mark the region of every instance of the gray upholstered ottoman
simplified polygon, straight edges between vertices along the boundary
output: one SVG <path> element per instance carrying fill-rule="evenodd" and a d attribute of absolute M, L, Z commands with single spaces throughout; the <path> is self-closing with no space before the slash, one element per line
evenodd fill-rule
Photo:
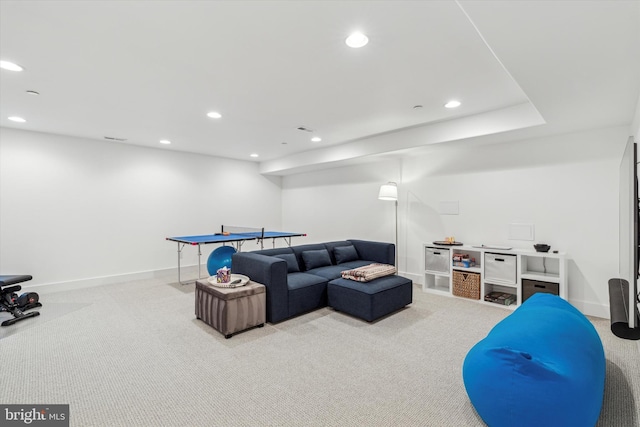
<path fill-rule="evenodd" d="M 244 286 L 233 288 L 226 288 L 216 287 L 210 284 L 205 280 L 198 280 L 196 284 L 195 297 L 195 314 L 197 318 L 202 320 L 228 338 L 236 333 L 256 326 L 260 327 L 264 326 L 266 315 L 266 294 L 264 285 L 251 281 Z"/>
<path fill-rule="evenodd" d="M 360 282 L 341 278 L 330 281 L 327 286 L 328 298 L 328 305 L 335 309 L 370 322 L 400 309 L 412 302 L 412 291 L 413 285 L 411 280 L 401 276 L 390 275 L 367 282 Z"/>

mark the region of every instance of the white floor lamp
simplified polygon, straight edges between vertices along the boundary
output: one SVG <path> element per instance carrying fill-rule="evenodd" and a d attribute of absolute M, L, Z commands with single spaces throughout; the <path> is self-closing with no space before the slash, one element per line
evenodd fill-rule
<path fill-rule="evenodd" d="M 389 182 L 381 186 L 379 192 L 378 199 L 388 201 L 394 201 L 395 203 L 395 265 L 397 271 L 399 269 L 398 262 L 398 216 L 397 212 L 398 206 L 398 197 L 397 184 L 394 182 Z"/>

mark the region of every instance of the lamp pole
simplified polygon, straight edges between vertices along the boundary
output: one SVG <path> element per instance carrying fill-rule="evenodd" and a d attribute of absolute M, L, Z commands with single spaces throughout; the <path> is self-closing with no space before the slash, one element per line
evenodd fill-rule
<path fill-rule="evenodd" d="M 394 182 L 389 182 L 381 186 L 380 189 L 378 198 L 381 200 L 394 201 L 395 207 L 395 242 L 394 240 L 395 264 L 396 270 L 398 270 L 398 204 L 398 195 L 397 184 Z"/>
<path fill-rule="evenodd" d="M 397 273 L 399 269 L 398 260 L 398 201 L 396 198 L 395 203 L 395 261 L 396 271 Z"/>

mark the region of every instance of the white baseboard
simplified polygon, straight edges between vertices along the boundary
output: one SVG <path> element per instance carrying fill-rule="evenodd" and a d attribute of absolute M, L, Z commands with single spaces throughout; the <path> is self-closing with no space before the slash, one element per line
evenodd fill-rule
<path fill-rule="evenodd" d="M 423 279 L 422 275 L 405 272 L 400 271 L 399 270 L 398 275 L 411 279 L 414 285 L 422 285 Z"/>
<path fill-rule="evenodd" d="M 44 283 L 33 285 L 26 285 L 22 286 L 22 290 L 42 293 L 48 293 L 75 290 L 105 285 L 117 284 L 126 282 L 139 280 L 152 279 L 173 274 L 178 282 L 177 267 L 164 269 L 129 273 L 119 275 L 105 276 L 74 280 L 61 282 Z M 197 275 L 197 264 L 190 266 L 182 266 L 181 271 L 183 279 L 188 278 L 194 280 L 190 278 Z"/>
<path fill-rule="evenodd" d="M 581 301 L 570 300 L 568 301 L 584 315 L 608 319 L 610 319 L 610 313 L 608 305 L 604 305 Z"/>

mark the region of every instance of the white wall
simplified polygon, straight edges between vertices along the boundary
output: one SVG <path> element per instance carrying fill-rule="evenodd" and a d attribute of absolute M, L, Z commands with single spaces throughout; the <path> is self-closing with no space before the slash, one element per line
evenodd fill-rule
<path fill-rule="evenodd" d="M 260 176 L 256 163 L 92 140 L 2 128 L 0 134 L 0 274 L 31 274 L 35 279 L 29 284 L 46 284 L 118 276 L 177 267 L 177 244 L 166 241 L 164 237 L 217 232 L 222 224 L 275 228 L 281 229 L 281 178 Z M 188 247 L 184 249 L 183 265 L 197 264 L 197 249 Z M 217 245 L 204 246 L 203 263 L 209 254 Z"/>
<path fill-rule="evenodd" d="M 343 240 L 351 238 L 393 242 L 395 238 L 394 223 L 394 203 L 377 199 L 380 185 L 389 181 L 399 181 L 400 161 L 385 161 L 331 169 L 288 176 L 283 178 L 283 227 L 290 230 L 308 233 L 304 243 L 324 242 L 332 240 Z"/>
<path fill-rule="evenodd" d="M 630 127 L 630 135 L 634 136 L 634 140 L 636 143 L 640 143 L 640 94 L 639 94 L 634 115 Z"/>
<path fill-rule="evenodd" d="M 569 260 L 569 300 L 586 314 L 608 317 L 608 279 L 618 275 L 618 172 L 623 148 L 628 136 L 628 128 L 620 127 L 589 132 L 502 144 L 478 146 L 461 144 L 431 146 L 420 152 L 411 152 L 397 162 L 382 162 L 285 177 L 283 183 L 283 227 L 287 229 L 305 229 L 314 241 L 355 237 L 393 241 L 393 204 L 377 200 L 378 187 L 388 180 L 400 181 L 399 224 L 399 271 L 421 282 L 422 244 L 450 236 L 469 244 L 498 244 L 530 249 L 534 242 L 546 242 L 555 249 L 567 252 Z M 534 223 L 536 241 L 515 241 L 508 238 L 508 225 L 512 222 Z M 438 208 L 440 201 L 459 201 L 460 215 L 439 215 Z"/>

